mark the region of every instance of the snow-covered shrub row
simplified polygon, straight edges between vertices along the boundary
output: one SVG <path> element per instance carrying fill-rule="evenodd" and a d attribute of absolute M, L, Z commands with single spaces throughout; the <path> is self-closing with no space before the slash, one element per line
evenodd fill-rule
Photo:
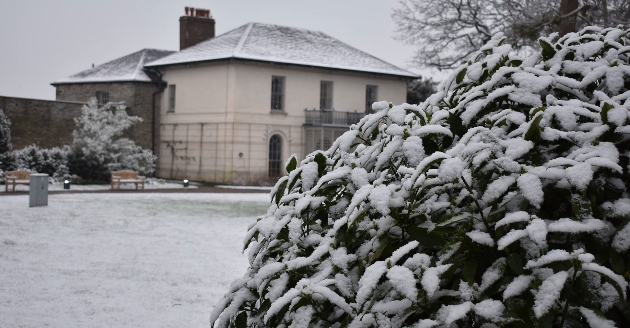
<path fill-rule="evenodd" d="M 11 122 L 10 121 L 1 108 L 0 111 L 0 155 L 8 152 L 12 149 L 11 138 L 10 126 Z"/>
<path fill-rule="evenodd" d="M 98 105 L 96 98 L 92 98 L 82 109 L 82 115 L 74 120 L 76 125 L 73 135 L 74 140 L 72 145 L 69 160 L 70 171 L 86 180 L 109 181 L 111 171 L 123 169 L 134 170 L 146 175 L 154 172 L 156 159 L 151 150 L 143 149 L 128 138 L 123 137 L 123 132 L 133 125 L 142 121 L 139 117 L 128 115 L 123 104 L 109 103 L 103 106 Z"/>
<path fill-rule="evenodd" d="M 54 178 L 59 180 L 63 179 L 69 175 L 68 166 L 68 157 L 70 154 L 70 150 L 69 146 L 60 147 L 55 147 L 48 149 L 41 149 L 35 145 L 31 145 L 25 148 L 12 151 L 10 154 L 13 158 L 14 169 L 25 169 L 38 172 L 39 173 L 45 173 Z"/>
<path fill-rule="evenodd" d="M 630 196 L 628 186 L 630 139 L 630 30 L 589 28 L 560 38 L 555 35 L 540 40 L 541 51 L 526 59 L 512 55 L 501 34 L 495 37 L 438 87 L 438 92 L 418 106 L 375 103 L 376 113 L 361 120 L 324 152 L 311 153 L 298 167 L 294 157 L 287 163 L 288 176 L 281 178 L 272 193 L 273 200 L 267 214 L 250 227 L 246 239 L 251 267 L 212 312 L 211 321 L 215 327 L 500 327 L 629 327 L 630 307 L 627 298 L 630 273 Z"/>
<path fill-rule="evenodd" d="M 7 167 L 12 166 L 11 158 L 8 153 L 12 149 L 10 127 L 11 122 L 10 121 L 1 108 L 0 110 L 0 183 L 4 183 L 4 171 L 8 171 Z"/>

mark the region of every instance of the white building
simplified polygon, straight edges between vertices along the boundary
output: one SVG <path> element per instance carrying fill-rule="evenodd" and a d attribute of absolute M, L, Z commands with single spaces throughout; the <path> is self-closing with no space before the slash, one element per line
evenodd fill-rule
<path fill-rule="evenodd" d="M 406 85 L 415 75 L 354 48 L 321 32 L 257 23 L 250 23 L 150 63 L 144 67 L 157 72 L 168 85 L 163 94 L 161 108 L 161 146 L 159 164 L 159 176 L 175 178 L 185 178 L 223 183 L 246 184 L 271 182 L 284 173 L 284 163 L 291 154 L 296 154 L 300 159 L 314 150 L 328 148 L 334 140 L 362 117 L 374 101 L 385 100 L 402 104 L 406 99 Z"/>
<path fill-rule="evenodd" d="M 407 81 L 418 77 L 411 73 L 356 49 L 321 32 L 251 22 L 215 38 L 215 23 L 208 10 L 186 8 L 186 16 L 180 17 L 180 52 L 174 52 L 146 49 L 89 69 L 53 83 L 57 88 L 57 100 L 85 101 L 94 96 L 111 101 L 123 101 L 129 105 L 131 113 L 145 119 L 130 135 L 146 148 L 149 144 L 159 157 L 157 175 L 166 178 L 182 178 L 232 184 L 270 184 L 284 173 L 284 162 L 294 153 L 300 159 L 317 149 L 327 149 L 333 141 L 369 111 L 373 102 L 384 100 L 397 104 L 405 102 Z"/>

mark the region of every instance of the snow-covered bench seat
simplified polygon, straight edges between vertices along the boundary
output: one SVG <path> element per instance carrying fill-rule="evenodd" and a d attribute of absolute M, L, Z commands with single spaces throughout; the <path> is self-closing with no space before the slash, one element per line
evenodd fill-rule
<path fill-rule="evenodd" d="M 12 185 L 12 191 L 15 192 L 15 187 L 20 184 L 23 185 L 30 185 L 30 175 L 38 172 L 34 172 L 25 170 L 19 170 L 17 171 L 9 171 L 5 172 L 5 190 L 7 193 L 10 185 Z"/>
<path fill-rule="evenodd" d="M 120 189 L 120 185 L 124 183 L 135 183 L 137 191 L 139 184 L 142 186 L 142 190 L 144 190 L 146 177 L 142 176 L 138 176 L 138 172 L 127 170 L 122 170 L 118 171 L 111 172 L 111 190 L 115 189 L 116 184 L 118 189 Z"/>

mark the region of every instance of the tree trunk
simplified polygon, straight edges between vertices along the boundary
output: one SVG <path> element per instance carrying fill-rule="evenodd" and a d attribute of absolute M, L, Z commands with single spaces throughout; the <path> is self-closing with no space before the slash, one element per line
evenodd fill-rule
<path fill-rule="evenodd" d="M 609 27 L 609 15 L 607 6 L 607 2 L 606 0 L 602 0 L 601 3 L 601 7 L 603 19 L 604 28 Z"/>
<path fill-rule="evenodd" d="M 579 4 L 579 0 L 561 0 L 560 9 L 560 13 L 561 19 L 559 23 L 558 30 L 561 36 L 571 32 L 575 32 L 576 28 L 576 19 L 577 13 L 569 16 L 569 14 L 573 13 L 578 8 Z"/>

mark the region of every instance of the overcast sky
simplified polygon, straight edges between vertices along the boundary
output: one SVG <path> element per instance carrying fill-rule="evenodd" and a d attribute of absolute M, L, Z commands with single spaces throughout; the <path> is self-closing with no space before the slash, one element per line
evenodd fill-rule
<path fill-rule="evenodd" d="M 51 82 L 91 67 L 92 63 L 98 65 L 145 48 L 179 50 L 179 17 L 184 15 L 184 6 L 210 9 L 216 23 L 216 33 L 219 35 L 249 22 L 267 23 L 322 31 L 348 44 L 400 67 L 408 69 L 416 73 L 429 73 L 410 67 L 409 62 L 415 49 L 393 39 L 395 25 L 391 18 L 392 8 L 398 5 L 398 0 L 182 0 L 0 0 L 0 95 L 42 99 L 54 99 L 55 95 Z"/>

